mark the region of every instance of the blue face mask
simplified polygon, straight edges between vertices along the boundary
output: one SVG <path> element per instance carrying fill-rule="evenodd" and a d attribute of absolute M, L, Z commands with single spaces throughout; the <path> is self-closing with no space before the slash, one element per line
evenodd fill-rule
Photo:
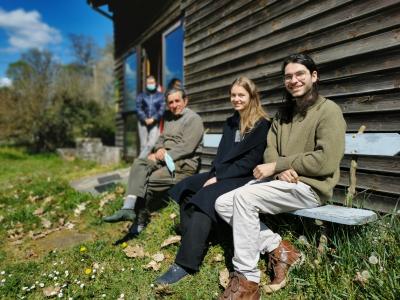
<path fill-rule="evenodd" d="M 156 89 L 156 85 L 154 84 L 148 84 L 147 86 L 146 84 L 146 89 L 149 91 L 155 91 Z"/>
<path fill-rule="evenodd" d="M 175 165 L 173 160 L 169 154 L 167 153 L 165 153 L 164 158 L 164 160 L 168 169 L 173 176 L 174 176 L 175 169 Z"/>

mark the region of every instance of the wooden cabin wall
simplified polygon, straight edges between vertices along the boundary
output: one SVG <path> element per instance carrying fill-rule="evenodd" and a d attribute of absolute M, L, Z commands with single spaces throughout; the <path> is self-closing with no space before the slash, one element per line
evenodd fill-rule
<path fill-rule="evenodd" d="M 189 0 L 184 2 L 185 18 L 185 85 L 190 96 L 190 107 L 200 114 L 210 132 L 220 133 L 222 123 L 232 112 L 228 96 L 230 83 L 239 75 L 246 75 L 255 81 L 260 90 L 264 107 L 273 116 L 283 101 L 283 83 L 280 70 L 282 61 L 288 55 L 297 52 L 305 52 L 311 55 L 319 66 L 320 76 L 320 93 L 336 102 L 342 109 L 348 125 L 348 132 L 356 132 L 361 125 L 366 125 L 366 132 L 400 132 L 400 0 L 394 0 L 322 0 L 318 1 L 292 0 L 281 1 L 275 0 L 247 0 L 235 1 Z M 400 156 L 390 157 L 360 156 L 358 160 L 357 183 L 359 193 L 358 200 L 363 206 L 389 212 L 395 208 L 400 198 Z M 335 199 L 340 202 L 348 184 L 350 157 L 346 156 L 341 163 L 341 177 Z M 203 164 L 209 165 L 215 152 L 211 149 L 205 149 Z"/>

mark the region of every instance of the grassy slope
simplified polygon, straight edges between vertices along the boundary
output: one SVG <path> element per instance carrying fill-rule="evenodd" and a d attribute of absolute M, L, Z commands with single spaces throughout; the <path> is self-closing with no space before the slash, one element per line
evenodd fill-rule
<path fill-rule="evenodd" d="M 46 287 L 63 286 L 63 298 L 84 299 L 94 298 L 105 299 L 116 299 L 123 293 L 126 299 L 151 299 L 161 297 L 172 299 L 214 299 L 221 291 L 218 281 L 219 271 L 225 268 L 224 262 L 214 262 L 214 256 L 224 253 L 219 245 L 211 247 L 200 272 L 167 289 L 157 293 L 151 285 L 155 278 L 165 270 L 173 260 L 177 249 L 175 244 L 160 250 L 161 241 L 174 234 L 175 219 L 170 218 L 170 213 L 177 213 L 177 207 L 171 204 L 153 217 L 152 222 L 137 240 L 129 241 L 130 245 L 141 244 L 148 253 L 153 254 L 161 251 L 166 256 L 159 271 L 145 270 L 142 266 L 150 262 L 151 258 L 128 259 L 120 247 L 112 246 L 112 242 L 122 235 L 120 224 L 101 224 L 100 217 L 115 210 L 122 202 L 121 194 L 115 193 L 116 199 L 105 205 L 102 211 L 99 206 L 102 197 L 93 197 L 75 192 L 67 185 L 67 180 L 102 170 L 93 164 L 85 162 L 63 162 L 54 155 L 29 155 L 22 151 L 14 149 L 0 148 L 0 215 L 4 218 L 0 224 L 0 299 L 14 299 L 19 298 L 44 299 L 41 283 Z M 386 216 L 376 223 L 358 228 L 334 226 L 331 235 L 333 248 L 321 256 L 316 248 L 317 227 L 308 223 L 300 224 L 299 219 L 293 218 L 271 222 L 272 227 L 285 222 L 277 230 L 286 237 L 293 240 L 307 255 L 305 264 L 291 273 L 290 286 L 269 298 L 274 299 L 400 299 L 400 223 L 398 217 Z M 54 228 L 60 218 L 76 223 L 79 231 L 93 235 L 90 240 L 66 249 L 40 252 L 34 247 L 42 240 L 32 241 L 26 232 L 43 230 L 40 217 L 32 214 L 50 195 L 51 201 L 45 205 L 43 217 L 51 221 Z M 8 238 L 8 231 L 16 228 L 24 235 L 23 244 L 13 245 Z M 354 280 L 356 272 L 368 271 L 369 279 L 364 283 Z M 87 209 L 77 218 L 72 211 L 82 202 L 87 202 Z M 312 245 L 308 248 L 297 241 L 298 234 L 305 234 Z M 38 252 L 38 257 L 26 258 L 31 251 Z M 377 264 L 369 263 L 370 256 L 377 256 Z M 85 269 L 89 269 L 93 272 L 85 275 Z M 87 251 L 79 251 L 83 245 Z"/>

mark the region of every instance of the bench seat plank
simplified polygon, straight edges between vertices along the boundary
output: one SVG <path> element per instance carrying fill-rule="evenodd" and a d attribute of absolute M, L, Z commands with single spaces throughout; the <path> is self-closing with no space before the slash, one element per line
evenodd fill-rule
<path fill-rule="evenodd" d="M 345 207 L 333 205 L 325 205 L 319 207 L 307 209 L 302 209 L 291 212 L 291 214 L 304 217 L 312 218 L 324 221 L 349 225 L 361 225 L 377 220 L 377 214 L 374 212 L 369 210 L 363 209 Z"/>

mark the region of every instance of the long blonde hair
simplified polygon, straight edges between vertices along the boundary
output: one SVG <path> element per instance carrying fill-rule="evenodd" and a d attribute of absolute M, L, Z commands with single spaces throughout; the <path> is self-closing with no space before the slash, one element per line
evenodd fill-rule
<path fill-rule="evenodd" d="M 252 130 L 257 122 L 262 118 L 269 120 L 268 113 L 262 108 L 260 97 L 257 88 L 255 84 L 252 80 L 245 76 L 241 76 L 234 80 L 231 86 L 230 93 L 234 86 L 238 86 L 242 87 L 249 93 L 250 97 L 249 105 L 245 109 L 240 115 L 240 132 L 242 136 Z"/>

